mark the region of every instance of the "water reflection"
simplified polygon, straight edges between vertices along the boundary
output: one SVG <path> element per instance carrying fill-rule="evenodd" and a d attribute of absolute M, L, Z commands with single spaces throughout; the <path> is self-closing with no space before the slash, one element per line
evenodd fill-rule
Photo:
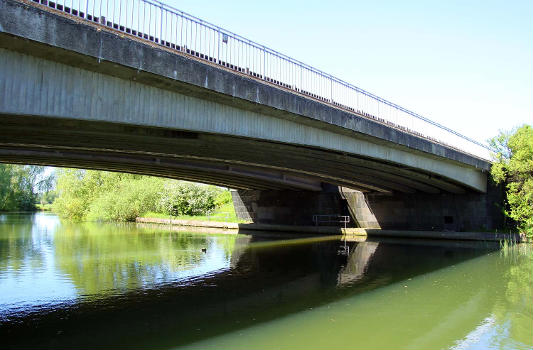
<path fill-rule="evenodd" d="M 222 239 L 215 235 L 195 234 L 180 234 L 156 228 L 137 228 L 131 224 L 112 224 L 60 222 L 57 216 L 45 213 L 21 214 L 5 214 L 0 217 L 0 305 L 1 317 L 13 317 L 15 313 L 20 315 L 22 310 L 54 308 L 67 301 L 71 304 L 73 299 L 89 299 L 102 298 L 135 290 L 158 287 L 166 283 L 175 283 L 229 268 L 235 236 L 229 236 Z"/>
<path fill-rule="evenodd" d="M 409 348 L 467 348 L 472 345 L 491 344 L 504 339 L 515 347 L 531 343 L 531 314 L 532 280 L 523 279 L 532 273 L 531 254 L 502 256 L 494 247 L 471 243 L 450 243 L 434 241 L 387 241 L 345 242 L 336 237 L 316 237 L 255 235 L 216 235 L 172 231 L 165 228 L 150 226 L 59 223 L 53 215 L 45 220 L 38 216 L 22 217 L 10 216 L 0 221 L 0 335 L 7 347 L 50 347 L 57 348 L 106 346 L 155 347 L 169 348 L 179 346 L 230 348 L 301 347 L 327 348 L 382 347 Z M 23 303 L 17 295 L 26 288 L 48 292 L 49 300 L 29 294 Z M 30 276 L 54 276 L 46 282 Z M 37 259 L 41 265 L 28 264 L 27 259 Z"/>
<path fill-rule="evenodd" d="M 233 238 L 221 240 L 204 235 L 180 234 L 158 230 L 138 230 L 130 225 L 87 223 L 78 224 L 66 223 L 57 230 L 55 237 L 55 255 L 57 267 L 70 277 L 80 294 L 88 296 L 100 296 L 142 288 L 153 287 L 162 283 L 166 283 L 201 275 L 213 271 L 229 267 Z"/>

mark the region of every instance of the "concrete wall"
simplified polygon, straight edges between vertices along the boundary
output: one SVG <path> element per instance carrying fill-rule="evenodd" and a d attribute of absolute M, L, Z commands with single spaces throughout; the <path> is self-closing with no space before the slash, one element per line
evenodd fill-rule
<path fill-rule="evenodd" d="M 373 211 L 368 202 L 367 197 L 365 194 L 359 191 L 347 188 L 339 187 L 339 191 L 341 195 L 346 201 L 346 205 L 356 227 L 377 229 L 381 229 L 380 223 L 377 219 Z"/>
<path fill-rule="evenodd" d="M 110 160 L 94 160 L 112 153 L 123 161 L 113 161 L 114 170 L 125 170 L 142 157 L 150 157 L 158 167 L 162 159 L 169 163 L 166 175 L 171 177 L 172 160 L 188 159 L 190 163 L 179 166 L 204 170 L 191 170 L 189 180 L 201 173 L 215 172 L 215 163 L 231 178 L 232 167 L 239 165 L 240 184 L 246 186 L 245 172 L 268 169 L 260 174 L 264 178 L 279 176 L 281 183 L 291 176 L 299 176 L 312 187 L 321 182 L 365 190 L 365 195 L 356 192 L 342 194 L 327 187 L 321 192 L 242 190 L 233 194 L 239 215 L 264 223 L 310 225 L 314 214 L 347 215 L 350 211 L 359 226 L 414 229 L 472 229 L 493 227 L 491 196 L 476 194 L 486 192 L 489 163 L 453 149 L 253 79 L 140 41 L 11 0 L 0 0 L 0 115 L 3 127 L 0 131 L 0 159 L 14 159 L 19 149 L 39 148 L 41 164 L 52 164 L 54 153 L 63 152 L 73 156 L 63 158 L 61 165 L 75 164 L 84 156 L 88 165 L 98 169 Z M 113 135 L 101 130 L 83 134 L 83 130 L 73 130 L 71 125 L 101 127 L 109 124 L 140 131 L 134 138 L 125 138 L 128 130 Z M 151 143 L 147 130 L 161 130 L 192 136 L 187 138 L 170 135 L 158 138 L 162 144 Z M 31 149 L 23 160 L 30 162 L 36 151 Z M 55 126 L 37 129 L 35 121 Z M 155 175 L 160 169 L 150 165 L 150 174 Z M 139 166 L 135 170 L 141 174 L 149 171 Z M 373 190 L 390 196 L 370 194 Z M 205 162 L 191 165 L 191 160 Z M 124 142 L 134 139 L 140 142 Z"/>
<path fill-rule="evenodd" d="M 313 215 L 349 215 L 345 202 L 340 195 L 336 186 L 326 186 L 325 190 L 321 192 L 301 191 L 271 191 L 249 190 L 232 191 L 232 196 L 237 216 L 241 219 L 264 224 L 305 225 L 313 225 Z M 355 226 L 352 221 L 348 227 Z"/>
<path fill-rule="evenodd" d="M 503 193 L 502 188 L 490 185 L 487 194 L 474 193 L 458 194 L 445 193 L 435 196 L 427 195 L 419 193 L 415 194 L 396 194 L 392 196 L 382 196 L 374 194 L 366 194 L 365 199 L 381 229 L 412 230 L 432 230 L 441 231 L 445 230 L 456 231 L 483 231 L 503 228 L 504 222 L 504 217 L 501 207 L 503 203 Z"/>
<path fill-rule="evenodd" d="M 488 194 L 444 194 L 438 195 L 416 194 L 397 194 L 392 196 L 372 194 L 367 194 L 344 188 L 328 187 L 321 193 L 302 191 L 233 191 L 233 199 L 238 217 L 258 223 L 270 223 L 304 225 L 313 225 L 312 216 L 316 214 L 351 215 L 350 227 L 375 228 L 389 230 L 452 231 L 484 231 L 502 228 L 504 218 L 500 206 L 503 201 L 502 188 L 491 186 Z"/>

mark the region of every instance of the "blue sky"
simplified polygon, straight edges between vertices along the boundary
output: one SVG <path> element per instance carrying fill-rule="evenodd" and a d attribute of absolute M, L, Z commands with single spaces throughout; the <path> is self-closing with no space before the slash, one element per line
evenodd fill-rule
<path fill-rule="evenodd" d="M 163 0 L 168 4 L 309 64 L 478 140 L 485 140 L 497 134 L 500 129 L 507 130 L 524 123 L 533 124 L 533 1 L 350 1 L 283 1 L 279 0 L 259 1 L 223 1 Z"/>

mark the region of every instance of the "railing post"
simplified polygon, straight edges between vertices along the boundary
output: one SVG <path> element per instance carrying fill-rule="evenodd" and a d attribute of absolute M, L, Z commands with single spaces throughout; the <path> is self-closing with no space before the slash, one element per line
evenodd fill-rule
<path fill-rule="evenodd" d="M 89 20 L 88 15 L 91 10 L 91 22 L 126 28 L 130 28 L 132 32 L 141 33 L 143 38 L 172 43 L 174 34 L 178 43 L 178 29 L 181 35 L 180 50 L 187 52 L 185 47 L 199 55 L 204 54 L 207 59 L 215 58 L 218 65 L 223 58 L 227 66 L 231 65 L 236 70 L 242 70 L 248 74 L 252 72 L 260 76 L 261 68 L 261 49 L 263 52 L 262 78 L 272 80 L 285 87 L 289 86 L 294 90 L 299 88 L 300 92 L 323 101 L 327 101 L 329 79 L 329 102 L 341 108 L 354 108 L 370 118 L 377 118 L 400 130 L 407 130 L 411 133 L 448 146 L 486 158 L 488 147 L 481 143 L 420 115 L 323 72 L 251 41 L 166 5 L 158 0 L 91 0 L 85 0 L 85 15 L 81 16 L 84 0 L 77 0 L 78 16 Z M 54 8 L 73 14 L 76 0 L 56 0 Z M 175 34 L 173 28 L 173 15 L 181 19 L 181 30 L 176 27 Z M 152 7 L 154 8 L 154 32 L 151 31 Z M 122 22 L 122 1 L 125 1 L 125 16 Z M 219 42 L 211 48 L 211 30 L 213 39 Z M 159 36 L 157 32 L 157 20 L 160 16 Z M 225 46 L 225 57 L 221 57 L 221 50 Z M 156 8 L 160 8 L 161 14 L 157 16 Z M 217 50 L 217 55 L 211 54 L 211 50 Z M 139 4 L 135 14 L 135 1 Z M 225 39 L 232 37 L 231 44 Z M 297 69 L 301 69 L 299 80 Z M 146 13 L 147 6 L 149 11 L 147 19 Z M 119 1 L 118 10 L 115 1 Z M 335 92 L 332 84 L 336 83 Z M 137 18 L 137 25 L 133 24 Z M 375 110 L 373 102 L 377 104 Z M 131 19 L 128 11 L 131 11 Z M 170 26 L 168 23 L 170 14 Z M 304 74 L 306 82 L 304 86 Z M 141 12 L 141 1 L 143 7 Z"/>
<path fill-rule="evenodd" d="M 332 77 L 329 77 L 330 83 L 330 102 L 333 103 L 333 81 Z"/>

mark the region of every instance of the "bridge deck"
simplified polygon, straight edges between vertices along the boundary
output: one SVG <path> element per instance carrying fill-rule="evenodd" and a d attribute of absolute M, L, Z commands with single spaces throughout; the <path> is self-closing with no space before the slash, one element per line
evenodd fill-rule
<path fill-rule="evenodd" d="M 389 126 L 273 84 L 190 55 L 178 53 L 170 48 L 142 42 L 108 27 L 83 22 L 14 0 L 0 0 L 0 46 L 7 50 L 0 57 L 4 63 L 6 82 L 17 88 L 0 96 L 0 112 L 5 120 L 20 124 L 2 136 L 4 147 L 10 151 L 17 147 L 40 147 L 40 151 L 49 150 L 42 162 L 51 162 L 52 153 L 64 139 L 48 139 L 32 144 L 27 135 L 12 130 L 31 126 L 39 118 L 47 118 L 47 125 L 61 127 L 61 120 L 75 120 L 82 129 L 84 123 L 109 122 L 149 127 L 197 132 L 204 139 L 212 138 L 214 147 L 209 148 L 210 154 L 192 154 L 203 149 L 186 148 L 186 156 L 207 162 L 273 169 L 288 175 L 298 174 L 312 187 L 314 183 L 306 178 L 376 191 L 423 191 L 428 193 L 441 191 L 460 192 L 470 188 L 484 193 L 486 186 L 486 172 L 490 166 L 488 162 L 452 148 Z M 48 91 L 24 88 L 23 83 L 43 88 L 35 76 L 45 74 L 44 67 L 52 69 L 47 83 L 53 84 L 56 94 L 50 103 L 43 102 Z M 177 113 L 168 107 L 178 98 L 189 103 L 184 113 L 204 111 L 188 121 L 180 114 L 173 120 L 169 117 Z M 144 106 L 146 113 L 126 106 L 121 110 L 113 99 L 130 99 L 134 97 L 153 104 Z M 80 95 L 67 96 L 69 91 L 81 94 L 92 80 L 104 83 L 108 90 L 87 90 L 89 100 L 80 106 Z M 90 140 L 100 152 L 109 151 L 103 133 L 99 138 Z M 87 145 L 72 145 L 73 154 L 87 151 Z M 139 150 L 121 148 L 117 151 L 139 154 Z M 36 60 L 13 55 L 8 52 L 34 56 Z M 160 156 L 176 158 L 177 154 L 168 155 L 160 147 Z M 75 74 L 86 81 L 68 79 L 69 74 Z M 233 143 L 235 147 L 223 153 L 223 147 Z M 155 95 L 168 96 L 163 100 L 154 99 Z M 40 63 L 42 58 L 55 64 Z M 51 117 L 60 119 L 55 125 Z M 25 121 L 16 116 L 27 116 Z M 38 103 L 28 103 L 32 99 Z"/>

